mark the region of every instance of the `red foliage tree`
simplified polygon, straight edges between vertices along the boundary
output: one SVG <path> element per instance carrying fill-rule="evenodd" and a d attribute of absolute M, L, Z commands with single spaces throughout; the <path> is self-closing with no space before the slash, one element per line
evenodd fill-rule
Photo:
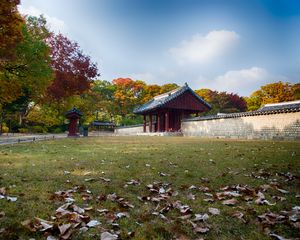
<path fill-rule="evenodd" d="M 51 49 L 51 57 L 52 61 L 51 65 L 55 73 L 55 79 L 51 86 L 47 89 L 47 96 L 57 100 L 66 98 L 73 95 L 80 94 L 86 91 L 91 87 L 91 83 L 96 76 L 99 76 L 98 71 L 96 64 L 91 61 L 90 57 L 84 54 L 77 43 L 70 40 L 66 37 L 61 34 L 55 35 L 54 34 L 48 39 L 48 43 Z"/>

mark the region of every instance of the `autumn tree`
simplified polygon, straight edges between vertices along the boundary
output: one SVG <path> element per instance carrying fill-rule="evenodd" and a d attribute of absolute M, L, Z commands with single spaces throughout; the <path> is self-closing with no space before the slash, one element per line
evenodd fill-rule
<path fill-rule="evenodd" d="M 232 93 L 213 91 L 209 89 L 201 89 L 195 91 L 198 95 L 202 97 L 205 101 L 212 105 L 212 110 L 207 113 L 208 114 L 215 114 L 219 112 L 227 113 L 240 112 L 246 111 L 246 103 L 244 99 L 236 94 Z"/>
<path fill-rule="evenodd" d="M 281 102 L 290 101 L 297 99 L 297 91 L 299 91 L 296 83 L 294 87 L 293 85 L 289 83 L 285 83 L 280 81 L 280 82 L 273 83 L 262 86 L 260 89 L 252 93 L 249 98 L 246 99 L 247 103 L 248 110 L 253 111 L 251 110 L 256 110 L 260 107 L 265 104 L 272 103 L 277 103 Z"/>
<path fill-rule="evenodd" d="M 22 25 L 24 24 L 24 20 L 18 12 L 17 5 L 20 4 L 20 0 L 1 0 L 0 3 L 0 72 L 5 63 L 15 58 L 16 56 L 16 46 L 22 39 Z"/>
<path fill-rule="evenodd" d="M 52 34 L 48 41 L 48 43 L 51 49 L 51 65 L 54 71 L 55 75 L 55 79 L 51 86 L 47 89 L 47 94 L 49 98 L 57 100 L 61 100 L 74 95 L 81 94 L 87 91 L 90 87 L 93 80 L 98 74 L 98 70 L 96 64 L 92 62 L 90 57 L 87 55 L 85 55 L 76 42 L 70 40 L 66 37 L 61 34 L 56 35 Z"/>
<path fill-rule="evenodd" d="M 167 83 L 169 84 L 165 84 L 161 86 L 160 94 L 162 94 L 173 90 L 179 87 L 177 84 L 173 83 Z"/>
<path fill-rule="evenodd" d="M 129 78 L 117 78 L 112 81 L 113 85 L 115 85 L 116 89 L 114 93 L 115 104 L 118 109 L 119 114 L 123 116 L 123 117 L 127 114 L 132 112 L 133 108 L 137 105 L 141 103 L 141 99 L 143 95 L 144 88 L 146 84 L 142 81 L 138 80 L 135 81 Z"/>
<path fill-rule="evenodd" d="M 145 103 L 149 101 L 154 97 L 160 94 L 161 94 L 161 86 L 157 85 L 147 85 L 144 87 L 144 91 L 143 96 L 141 101 L 143 102 L 141 103 Z"/>

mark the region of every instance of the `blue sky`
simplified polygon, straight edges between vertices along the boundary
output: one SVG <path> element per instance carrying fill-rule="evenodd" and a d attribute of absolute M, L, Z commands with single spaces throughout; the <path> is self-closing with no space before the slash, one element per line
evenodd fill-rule
<path fill-rule="evenodd" d="M 73 40 L 77 41 L 83 50 L 92 57 L 93 61 L 97 62 L 102 79 L 110 81 L 119 77 L 129 77 L 136 79 L 143 80 L 149 84 L 162 84 L 174 82 L 181 85 L 187 82 L 193 89 L 206 88 L 237 93 L 246 96 L 264 84 L 281 80 L 293 83 L 300 82 L 300 0 L 294 0 L 199 0 L 47 0 L 22 0 L 19 8 L 22 13 L 34 15 L 44 14 L 48 20 L 50 28 L 57 32 L 61 32 Z"/>

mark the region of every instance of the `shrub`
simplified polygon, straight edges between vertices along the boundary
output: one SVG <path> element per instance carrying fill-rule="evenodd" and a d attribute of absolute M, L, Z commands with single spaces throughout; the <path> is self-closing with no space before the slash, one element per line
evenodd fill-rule
<path fill-rule="evenodd" d="M 26 128 L 19 128 L 18 131 L 20 133 L 27 133 L 30 131 Z"/>
<path fill-rule="evenodd" d="M 2 129 L 2 133 L 8 133 L 9 132 L 9 128 L 4 124 L 3 123 Z"/>
<path fill-rule="evenodd" d="M 60 128 L 55 128 L 53 131 L 53 133 L 62 133 L 64 131 Z"/>
<path fill-rule="evenodd" d="M 41 126 L 32 126 L 34 127 L 30 127 L 32 128 L 30 129 L 32 133 L 47 133 L 48 131 L 49 130 L 45 127 Z"/>

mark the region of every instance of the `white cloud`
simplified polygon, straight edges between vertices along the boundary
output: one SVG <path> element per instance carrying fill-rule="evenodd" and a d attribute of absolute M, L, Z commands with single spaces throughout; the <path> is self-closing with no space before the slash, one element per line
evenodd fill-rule
<path fill-rule="evenodd" d="M 187 41 L 183 41 L 179 47 L 169 49 L 169 53 L 181 64 L 188 63 L 197 63 L 199 64 L 208 63 L 217 58 L 225 54 L 237 44 L 239 40 L 239 36 L 236 32 L 232 31 L 224 30 L 214 30 L 205 35 L 197 34 L 193 36 L 191 40 Z"/>
<path fill-rule="evenodd" d="M 155 76 L 151 73 L 145 72 L 147 73 L 134 73 L 126 75 L 127 76 L 130 78 L 134 79 L 135 80 L 139 80 L 146 81 L 149 85 L 149 83 L 153 83 L 155 79 Z"/>
<path fill-rule="evenodd" d="M 227 72 L 223 75 L 218 76 L 214 79 L 210 81 L 205 81 L 205 86 L 219 91 L 224 91 L 236 93 L 246 96 L 250 95 L 253 91 L 258 90 L 260 86 L 264 85 L 268 83 L 279 81 L 288 81 L 287 77 L 273 74 L 269 73 L 266 69 L 258 67 L 251 67 L 253 68 L 237 70 L 232 70 Z"/>
<path fill-rule="evenodd" d="M 67 27 L 64 21 L 55 17 L 52 17 L 44 13 L 39 9 L 33 6 L 28 6 L 30 7 L 26 8 L 21 5 L 18 8 L 21 13 L 21 14 L 35 16 L 37 17 L 41 15 L 44 15 L 51 30 L 52 30 L 57 33 L 66 31 Z"/>

